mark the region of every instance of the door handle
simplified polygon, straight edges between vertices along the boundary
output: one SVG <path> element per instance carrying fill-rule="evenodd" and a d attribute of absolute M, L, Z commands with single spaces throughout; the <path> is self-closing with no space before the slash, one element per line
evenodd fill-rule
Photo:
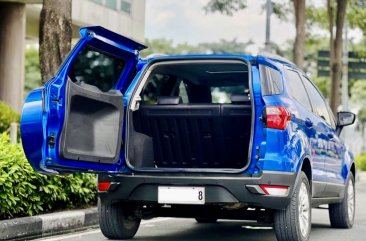
<path fill-rule="evenodd" d="M 313 126 L 313 122 L 308 118 L 307 119 L 306 117 L 305 122 L 306 127 L 310 127 L 309 128 Z"/>

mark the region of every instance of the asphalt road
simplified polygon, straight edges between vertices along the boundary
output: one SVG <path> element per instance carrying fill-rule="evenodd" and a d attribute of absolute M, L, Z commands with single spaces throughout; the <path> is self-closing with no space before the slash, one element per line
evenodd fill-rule
<path fill-rule="evenodd" d="M 199 224 L 193 219 L 158 218 L 150 220 L 143 221 L 134 239 L 141 241 L 200 241 L 204 240 L 217 241 L 227 240 L 234 241 L 276 241 L 273 227 L 256 227 L 248 223 L 233 221 L 220 221 L 215 224 Z M 362 176 L 356 185 L 356 219 L 353 229 L 332 229 L 329 223 L 328 210 L 320 209 L 313 209 L 312 214 L 312 232 L 309 240 L 316 241 L 361 241 L 366 240 L 366 176 Z M 36 240 L 40 241 L 105 241 L 107 240 L 101 233 L 99 229 L 94 229 L 81 232 L 45 238 Z"/>

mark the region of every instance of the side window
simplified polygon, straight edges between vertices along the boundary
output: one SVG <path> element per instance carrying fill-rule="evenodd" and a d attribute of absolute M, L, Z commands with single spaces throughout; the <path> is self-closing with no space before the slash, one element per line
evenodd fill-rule
<path fill-rule="evenodd" d="M 249 90 L 247 90 L 245 85 L 237 85 L 233 86 L 220 86 L 210 87 L 212 99 L 212 103 L 226 104 L 231 103 L 231 96 L 234 95 L 244 95 L 249 93 Z"/>
<path fill-rule="evenodd" d="M 290 70 L 286 70 L 287 79 L 286 83 L 287 83 L 288 90 L 291 96 L 295 99 L 309 111 L 312 111 L 312 106 L 311 104 L 308 96 L 301 78 L 297 72 Z"/>
<path fill-rule="evenodd" d="M 187 91 L 186 85 L 185 85 L 184 81 L 181 81 L 179 85 L 179 95 L 182 99 L 183 103 L 189 103 Z"/>
<path fill-rule="evenodd" d="M 333 126 L 331 118 L 328 111 L 327 105 L 324 100 L 324 99 L 320 93 L 316 88 L 311 82 L 309 79 L 303 76 L 305 86 L 307 90 L 312 104 L 314 109 L 314 113 L 316 114 L 325 120 L 329 125 Z"/>
<path fill-rule="evenodd" d="M 325 103 L 327 108 L 328 113 L 330 118 L 331 123 L 330 123 L 334 130 L 335 128 L 336 130 L 336 123 L 334 115 L 328 103 Z"/>
<path fill-rule="evenodd" d="M 262 65 L 260 65 L 261 83 L 262 95 L 270 95 L 281 94 L 283 89 L 282 80 L 282 78 L 280 72 L 276 70 L 266 66 Z"/>
<path fill-rule="evenodd" d="M 90 46 L 86 46 L 78 55 L 72 64 L 71 68 L 68 74 L 70 78 L 73 82 L 83 82 L 87 84 L 95 86 L 102 91 L 106 92 L 112 89 L 116 84 L 125 66 L 125 62 L 121 59 L 115 57 L 98 51 Z"/>
<path fill-rule="evenodd" d="M 173 93 L 176 92 L 177 81 L 178 81 L 176 77 L 174 76 L 163 74 L 153 74 L 147 83 L 142 93 L 142 103 L 147 104 L 157 104 L 157 98 L 160 96 L 176 96 L 179 94 L 177 93 Z"/>

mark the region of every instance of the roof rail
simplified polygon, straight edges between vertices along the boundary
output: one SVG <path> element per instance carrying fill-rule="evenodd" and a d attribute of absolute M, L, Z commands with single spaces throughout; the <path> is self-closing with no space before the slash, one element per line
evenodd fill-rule
<path fill-rule="evenodd" d="M 262 56 L 267 58 L 277 60 L 286 64 L 292 65 L 295 66 L 297 65 L 283 57 L 276 54 L 275 54 L 268 52 L 260 52 L 259 51 L 258 56 Z"/>

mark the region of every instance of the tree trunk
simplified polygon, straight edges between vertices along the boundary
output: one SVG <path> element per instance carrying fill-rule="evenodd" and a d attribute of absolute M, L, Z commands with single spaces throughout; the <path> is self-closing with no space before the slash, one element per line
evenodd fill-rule
<path fill-rule="evenodd" d="M 294 4 L 295 16 L 296 36 L 295 41 L 293 47 L 293 58 L 294 62 L 298 67 L 303 68 L 304 62 L 304 56 L 305 34 L 305 15 L 306 3 L 305 5 L 306 0 L 294 0 L 293 2 Z"/>
<path fill-rule="evenodd" d="M 39 51 L 40 59 L 40 67 L 42 79 L 42 82 L 45 82 L 53 76 L 57 71 L 62 62 L 65 58 L 70 50 L 71 46 L 72 31 L 71 20 L 71 0 L 43 0 L 43 5 L 40 16 L 40 32 L 39 41 L 40 47 Z"/>
<path fill-rule="evenodd" d="M 330 60 L 331 82 L 331 91 L 330 106 L 334 114 L 336 114 L 339 103 L 339 95 L 342 64 L 341 59 L 342 61 L 343 30 L 346 14 L 348 0 L 337 0 L 336 19 L 336 34 L 331 49 L 331 51 L 333 47 L 333 53 Z"/>

